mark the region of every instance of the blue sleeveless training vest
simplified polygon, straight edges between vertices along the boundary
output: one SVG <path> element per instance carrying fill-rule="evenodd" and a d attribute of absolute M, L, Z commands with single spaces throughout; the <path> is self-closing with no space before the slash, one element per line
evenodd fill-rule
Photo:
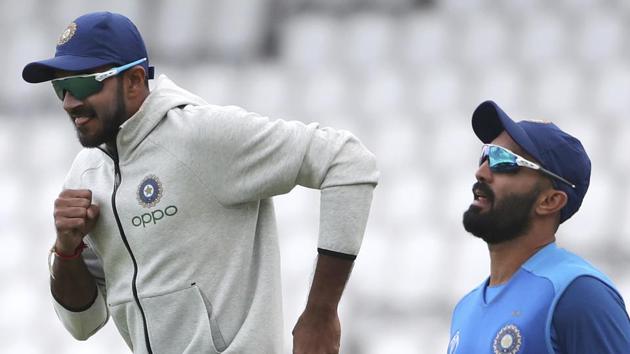
<path fill-rule="evenodd" d="M 593 276 L 615 289 L 609 278 L 578 256 L 563 249 L 557 247 L 555 243 L 551 243 L 539 251 L 521 266 L 499 293 L 490 302 L 486 303 L 484 295 L 489 279 L 464 297 L 455 308 L 451 326 L 451 339 L 448 349 L 448 354 L 554 354 L 551 338 L 551 327 L 554 310 L 560 297 L 573 280 L 580 276 Z"/>

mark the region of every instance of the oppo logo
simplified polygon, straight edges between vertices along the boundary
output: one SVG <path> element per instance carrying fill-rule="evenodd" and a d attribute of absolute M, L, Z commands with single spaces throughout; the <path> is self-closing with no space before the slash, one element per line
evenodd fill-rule
<path fill-rule="evenodd" d="M 147 225 L 155 224 L 159 221 L 166 217 L 174 216 L 178 211 L 177 206 L 172 205 L 165 208 L 164 210 L 158 209 L 155 210 L 150 213 L 144 213 L 138 216 L 133 217 L 131 220 L 133 226 L 138 227 L 142 226 L 143 228 Z"/>

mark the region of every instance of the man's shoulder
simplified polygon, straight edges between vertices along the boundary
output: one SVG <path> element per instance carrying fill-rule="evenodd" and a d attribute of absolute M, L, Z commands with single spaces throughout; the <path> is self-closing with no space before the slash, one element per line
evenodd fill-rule
<path fill-rule="evenodd" d="M 189 104 L 175 107 L 168 111 L 164 120 L 161 125 L 160 131 L 170 132 L 175 129 L 177 134 L 184 134 L 188 133 L 193 135 L 201 133 L 205 135 L 214 133 L 222 135 L 221 129 L 237 128 L 249 122 L 248 118 L 260 117 L 258 114 L 250 112 L 241 107 L 232 105 L 223 106 L 210 104 L 200 105 Z"/>
<path fill-rule="evenodd" d="M 84 148 L 78 152 L 66 176 L 64 184 L 64 188 L 81 188 L 82 184 L 81 181 L 83 176 L 89 171 L 97 170 L 104 165 L 108 157 L 104 152 L 96 148 Z"/>
<path fill-rule="evenodd" d="M 558 306 L 563 306 L 571 312 L 588 307 L 595 307 L 606 304 L 607 300 L 613 300 L 623 305 L 623 300 L 618 292 L 612 287 L 598 278 L 586 275 L 578 277 L 571 282 L 560 299 Z"/>
<path fill-rule="evenodd" d="M 558 301 L 554 314 L 554 324 L 571 323 L 575 323 L 582 320 L 586 323 L 596 323 L 599 317 L 601 320 L 603 314 L 613 314 L 619 311 L 625 313 L 625 304 L 622 297 L 611 285 L 604 282 L 600 279 L 590 276 L 580 276 L 572 281 L 568 286 Z"/>
<path fill-rule="evenodd" d="M 98 148 L 84 148 L 79 151 L 75 157 L 70 170 L 70 173 L 81 173 L 87 170 L 97 168 L 103 165 L 105 161 L 106 154 Z"/>
<path fill-rule="evenodd" d="M 627 348 L 630 343 L 630 321 L 626 312 L 624 302 L 620 294 L 608 284 L 596 278 L 588 276 L 582 276 L 573 280 L 559 300 L 554 310 L 553 319 L 554 339 L 557 344 L 564 352 L 579 353 L 595 353 L 612 352 L 616 353 L 621 352 L 621 348 Z"/>
<path fill-rule="evenodd" d="M 205 104 L 201 105 L 190 104 L 178 106 L 172 110 L 182 115 L 199 115 L 212 116 L 217 115 L 240 116 L 246 115 L 252 113 L 239 106 L 233 105 L 227 105 Z"/>
<path fill-rule="evenodd" d="M 553 243 L 540 251 L 527 261 L 522 267 L 529 272 L 537 276 L 548 279 L 553 285 L 557 293 L 562 293 L 567 286 L 575 279 L 581 276 L 590 276 L 599 279 L 605 283 L 612 284 L 611 280 L 602 272 L 582 257 L 565 249 L 558 247 Z"/>

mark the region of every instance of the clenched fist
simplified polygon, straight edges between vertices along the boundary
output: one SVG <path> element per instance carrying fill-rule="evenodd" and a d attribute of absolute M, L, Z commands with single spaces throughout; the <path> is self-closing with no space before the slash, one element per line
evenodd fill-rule
<path fill-rule="evenodd" d="M 99 209 L 98 205 L 92 204 L 92 192 L 89 190 L 76 190 L 66 189 L 61 192 L 54 205 L 54 215 L 57 238 L 55 246 L 56 251 L 63 254 L 72 254 L 82 241 L 83 237 L 89 233 L 94 227 L 99 215 Z"/>

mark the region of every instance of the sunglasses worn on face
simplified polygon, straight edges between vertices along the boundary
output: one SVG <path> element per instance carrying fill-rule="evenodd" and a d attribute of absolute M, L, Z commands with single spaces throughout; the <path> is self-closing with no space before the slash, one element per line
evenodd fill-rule
<path fill-rule="evenodd" d="M 482 153 L 479 161 L 479 165 L 483 164 L 484 161 L 488 160 L 489 167 L 493 173 L 516 173 L 520 167 L 524 167 L 540 171 L 545 174 L 561 181 L 567 184 L 573 188 L 577 188 L 575 185 L 562 177 L 544 168 L 539 165 L 524 158 L 501 146 L 490 144 L 485 144 L 482 148 Z"/>
<path fill-rule="evenodd" d="M 79 100 L 83 100 L 88 97 L 100 91 L 103 87 L 103 81 L 110 77 L 115 76 L 124 71 L 147 60 L 147 58 L 143 58 L 122 66 L 116 67 L 100 73 L 71 76 L 57 79 L 51 81 L 55 92 L 61 101 L 65 100 L 64 99 L 66 92 L 70 92 L 72 96 Z"/>

